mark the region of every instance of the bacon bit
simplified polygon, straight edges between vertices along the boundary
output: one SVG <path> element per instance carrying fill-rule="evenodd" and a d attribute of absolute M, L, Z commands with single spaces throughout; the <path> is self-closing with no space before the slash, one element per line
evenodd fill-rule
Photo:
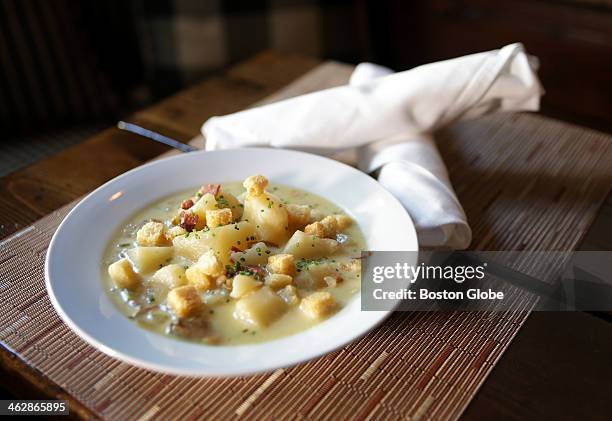
<path fill-rule="evenodd" d="M 185 199 L 181 204 L 181 208 L 185 210 L 189 209 L 190 208 L 194 205 L 194 201 L 191 199 Z"/>
<path fill-rule="evenodd" d="M 220 184 L 206 184 L 208 185 L 204 185 L 200 188 L 199 193 L 202 195 L 209 193 L 216 197 L 218 194 L 220 190 L 221 186 Z"/>
<path fill-rule="evenodd" d="M 242 252 L 242 250 L 235 246 L 231 246 L 230 250 L 233 252 Z"/>
<path fill-rule="evenodd" d="M 198 215 L 191 212 L 187 212 L 183 211 L 182 213 L 181 211 L 180 226 L 189 232 L 193 231 L 198 221 Z"/>

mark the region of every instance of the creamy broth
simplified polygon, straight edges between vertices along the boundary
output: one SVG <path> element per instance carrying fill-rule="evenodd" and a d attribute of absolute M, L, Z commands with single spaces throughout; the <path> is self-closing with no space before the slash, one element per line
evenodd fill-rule
<path fill-rule="evenodd" d="M 151 204 L 128 220 L 114 235 L 105 253 L 102 268 L 105 289 L 120 311 L 144 328 L 177 338 L 209 344 L 236 345 L 266 341 L 297 333 L 318 323 L 340 310 L 360 289 L 359 253 L 366 248 L 364 238 L 356 222 L 350 221 L 343 211 L 330 201 L 319 196 L 290 186 L 271 184 L 264 190 L 268 206 L 258 210 L 262 217 L 268 210 L 277 211 L 280 216 L 289 215 L 285 235 L 265 232 L 255 221 L 246 221 L 245 214 L 254 207 L 244 202 L 250 199 L 241 182 L 222 183 L 216 198 L 218 208 L 225 206 L 233 211 L 245 212 L 239 219 L 234 213 L 231 223 L 197 229 L 171 237 L 183 230 L 179 227 L 189 215 L 179 218 L 176 214 L 197 213 L 191 210 L 181 210 L 181 204 L 190 196 L 195 204 L 202 199 L 202 194 L 193 196 L 197 188 L 176 194 Z M 142 226 L 154 220 L 160 229 L 162 224 L 166 243 L 156 248 L 164 252 L 170 247 L 171 253 L 156 263 L 154 268 L 146 268 L 134 250 L 153 237 L 144 237 Z M 231 249 L 211 252 L 206 247 L 195 252 L 191 245 L 214 240 L 215 235 L 233 235 L 247 228 L 253 228 L 255 233 L 233 243 Z M 273 294 L 273 316 L 266 315 L 262 320 L 252 316 L 259 307 L 248 307 L 245 298 L 256 293 L 260 295 Z M 193 283 L 198 272 L 194 266 L 206 271 L 207 266 L 202 266 L 201 250 L 206 250 L 224 268 L 221 275 L 202 275 L 210 285 L 203 287 L 200 282 Z M 293 262 L 289 272 L 279 272 L 266 260 L 279 254 L 290 255 Z M 311 252 L 290 237 L 314 239 L 310 247 L 319 250 L 319 242 L 332 251 L 300 257 Z M 298 210 L 308 214 L 308 225 L 295 227 L 295 205 L 306 205 Z M 327 233 L 321 230 L 331 214 L 336 232 Z M 295 256 L 287 252 L 288 240 L 294 242 Z M 173 268 L 171 276 L 161 276 L 160 269 Z M 181 306 L 196 300 L 199 310 Z M 172 300 L 168 294 L 176 287 L 187 297 L 176 293 Z M 238 277 L 247 289 L 246 293 L 239 292 Z M 248 265 L 251 259 L 257 259 L 262 263 Z M 274 241 L 260 242 L 275 234 Z M 192 284 L 196 286 L 197 296 L 187 296 L 195 290 Z M 251 249 L 251 257 L 244 254 L 244 249 Z M 189 309 L 189 315 L 179 315 Z M 325 233 L 327 239 L 316 234 Z M 322 298 L 321 304 L 313 298 Z M 283 243 L 275 243 L 282 237 Z M 226 199 L 237 198 L 238 202 Z"/>

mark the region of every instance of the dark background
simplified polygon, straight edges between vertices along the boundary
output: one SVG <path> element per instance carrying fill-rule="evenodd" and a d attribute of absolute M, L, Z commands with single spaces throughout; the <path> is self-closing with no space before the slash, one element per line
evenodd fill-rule
<path fill-rule="evenodd" d="M 0 117 L 4 136 L 113 121 L 131 110 L 147 104 L 263 50 L 272 48 L 291 53 L 305 54 L 355 63 L 368 59 L 401 70 L 428 62 L 495 48 L 516 41 L 523 42 L 530 53 L 539 57 L 541 64 L 540 76 L 547 92 L 543 104 L 543 113 L 608 131 L 612 130 L 612 1 L 598 0 L 547 1 L 527 0 L 488 1 L 484 0 L 383 1 L 315 0 L 256 1 L 186 0 L 144 1 L 2 0 L 0 6 Z"/>

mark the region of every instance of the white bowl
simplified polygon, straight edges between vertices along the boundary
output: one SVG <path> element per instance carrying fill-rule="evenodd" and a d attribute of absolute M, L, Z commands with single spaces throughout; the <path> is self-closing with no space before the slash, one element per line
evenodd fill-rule
<path fill-rule="evenodd" d="M 332 160 L 301 152 L 272 149 L 249 148 L 208 152 L 194 152 L 156 161 L 130 171 L 110 181 L 87 196 L 66 217 L 54 235 L 47 253 L 45 271 L 47 289 L 53 305 L 65 323 L 86 341 L 106 354 L 144 368 L 177 375 L 206 376 L 244 375 L 296 364 L 332 351 L 367 333 L 387 317 L 388 311 L 361 311 L 359 294 L 337 314 L 314 327 L 288 337 L 253 345 L 231 346 L 211 346 L 186 342 L 148 331 L 138 326 L 118 311 L 104 290 L 101 275 L 101 262 L 104 250 L 117 228 L 132 215 L 149 204 L 171 194 L 205 183 L 235 181 L 254 174 L 264 174 L 273 182 L 294 186 L 323 196 L 341 207 L 359 223 L 370 250 L 416 251 L 418 247 L 414 225 L 401 204 L 372 178 L 348 166 Z"/>

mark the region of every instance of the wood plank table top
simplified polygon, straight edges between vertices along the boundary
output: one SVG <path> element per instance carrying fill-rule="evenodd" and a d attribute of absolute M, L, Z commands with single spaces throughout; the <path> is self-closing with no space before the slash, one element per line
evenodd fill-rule
<path fill-rule="evenodd" d="M 612 405 L 609 399 L 609 380 L 612 376 L 612 365 L 608 362 L 612 351 L 612 325 L 606 315 L 582 313 L 533 313 L 482 387 L 463 415 L 464 420 L 498 416 L 510 419 L 560 418 L 608 419 Z M 169 150 L 166 146 L 110 127 L 98 135 L 64 151 L 0 179 L 0 239 L 5 238 L 35 221 L 92 190 L 108 180 Z M 130 121 L 185 142 L 197 136 L 202 122 L 212 116 L 238 111 L 270 96 L 298 77 L 320 65 L 318 60 L 297 56 L 265 52 L 232 68 L 223 75 L 202 82 L 130 117 Z M 21 398 L 68 398 L 73 416 L 88 418 L 95 417 L 87 408 L 42 374 L 29 367 L 8 349 L 0 347 L 0 370 L 3 386 Z M 582 243 L 582 249 L 612 249 L 612 242 L 609 238 L 612 202 L 609 197 Z M 592 132 L 584 128 L 585 136 Z M 549 120 L 553 124 L 562 124 Z"/>

